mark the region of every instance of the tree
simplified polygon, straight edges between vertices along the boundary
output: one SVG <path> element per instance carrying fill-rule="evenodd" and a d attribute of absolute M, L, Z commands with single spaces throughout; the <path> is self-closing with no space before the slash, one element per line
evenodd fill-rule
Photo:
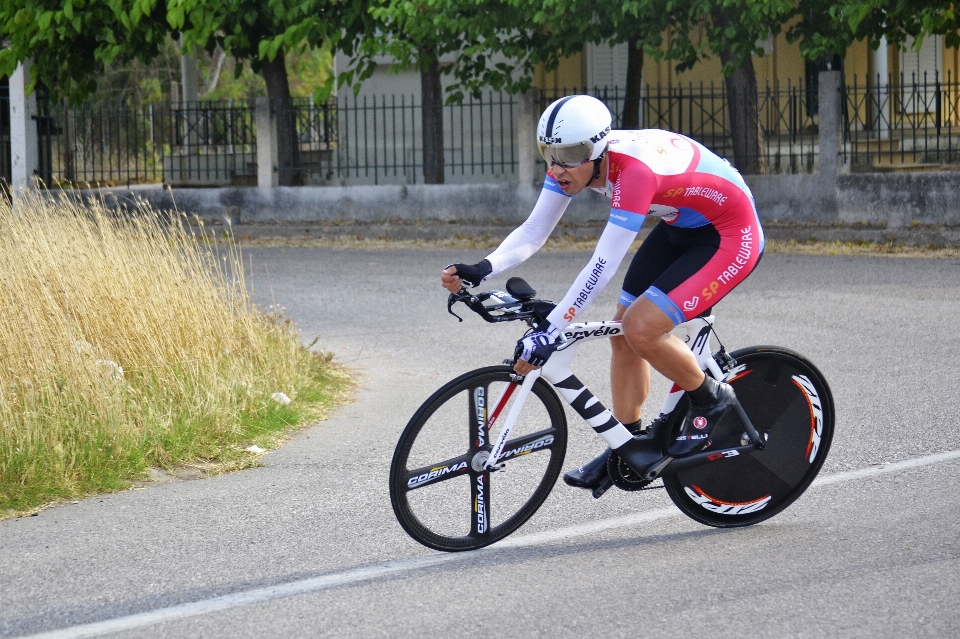
<path fill-rule="evenodd" d="M 954 4 L 935 0 L 801 0 L 794 9 L 793 16 L 800 18 L 787 32 L 788 41 L 799 42 L 801 52 L 807 60 L 830 54 L 843 55 L 852 42 L 865 40 L 875 48 L 883 37 L 891 44 L 904 46 L 909 38 L 917 39 L 915 46 L 919 47 L 925 35 L 945 35 L 944 43 L 947 47 L 960 48 L 960 22 Z"/>
<path fill-rule="evenodd" d="M 386 54 L 396 60 L 393 69 L 417 68 L 421 73 L 424 110 L 423 131 L 425 182 L 442 182 L 442 96 L 440 90 L 440 73 L 452 76 L 447 92 L 447 102 L 459 102 L 467 92 L 477 95 L 484 87 L 514 93 L 528 91 L 538 64 L 552 71 L 563 58 L 581 52 L 587 42 L 613 44 L 628 42 L 630 53 L 628 64 L 627 93 L 622 120 L 628 126 L 639 126 L 640 86 L 644 48 L 660 46 L 663 32 L 672 22 L 672 15 L 656 0 L 384 0 L 370 11 L 377 19 L 381 36 L 361 43 L 351 69 L 341 76 L 346 83 L 359 83 L 373 72 L 373 57 Z M 436 63 L 443 56 L 452 57 L 453 62 L 441 66 Z"/>
<path fill-rule="evenodd" d="M 814 60 L 829 54 L 843 56 L 852 42 L 865 40 L 876 47 L 884 36 L 890 43 L 904 45 L 908 38 L 916 38 L 915 46 L 919 47 L 925 34 L 944 34 L 947 46 L 960 47 L 960 24 L 951 4 L 934 0 L 690 0 L 686 14 L 690 27 L 666 53 L 666 57 L 678 60 L 681 68 L 687 68 L 706 53 L 718 54 L 724 65 L 725 81 L 731 108 L 731 123 L 735 163 L 744 173 L 763 172 L 762 153 L 763 142 L 756 105 L 756 80 L 751 61 L 752 55 L 761 53 L 756 43 L 769 35 L 778 35 L 785 27 L 788 42 L 797 42 L 804 58 Z M 692 45 L 690 37 L 698 23 L 703 25 L 707 48 Z"/>
<path fill-rule="evenodd" d="M 300 184 L 299 149 L 283 52 L 298 47 L 317 47 L 344 39 L 348 49 L 356 33 L 373 25 L 364 2 L 344 3 L 336 0 L 131 0 L 0 0 L 0 35 L 9 46 L 0 52 L 0 72 L 9 76 L 24 59 L 33 58 L 30 91 L 39 80 L 55 95 L 64 95 L 76 104 L 93 93 L 108 64 L 136 59 L 148 63 L 158 55 L 169 37 L 182 37 L 187 52 L 199 47 L 212 52 L 218 47 L 238 60 L 237 69 L 243 69 L 243 60 L 264 77 L 268 96 L 278 114 L 279 183 L 285 185 Z M 318 94 L 329 94 L 333 80 L 332 76 Z"/>
<path fill-rule="evenodd" d="M 453 0 L 384 0 L 371 8 L 371 14 L 377 21 L 378 35 L 361 40 L 351 69 L 342 74 L 342 81 L 356 86 L 373 73 L 376 56 L 387 55 L 394 60 L 392 70 L 416 69 L 421 75 L 423 171 L 425 184 L 440 184 L 444 182 L 442 74 L 454 74 L 459 80 L 451 88 L 450 101 L 462 100 L 464 87 L 476 93 L 485 84 L 499 88 L 504 82 L 490 79 L 512 77 L 508 68 L 501 63 L 488 66 L 491 55 L 500 49 L 499 43 L 502 33 L 514 29 L 516 14 L 508 4 L 494 0 L 476 0 L 464 2 Z M 442 65 L 440 60 L 449 54 L 455 54 L 456 60 L 452 65 Z"/>
<path fill-rule="evenodd" d="M 147 64 L 159 54 L 170 31 L 163 0 L 135 0 L 125 3 L 108 0 L 68 0 L 62 3 L 45 0 L 0 0 L 0 37 L 8 44 L 0 53 L 0 73 L 9 77 L 23 60 L 32 59 L 31 77 L 28 87 L 31 92 L 40 80 L 53 95 L 65 97 L 76 103 L 91 95 L 96 87 L 96 81 L 112 62 L 138 60 Z"/>
<path fill-rule="evenodd" d="M 576 43 L 576 50 L 580 52 L 586 43 L 613 45 L 626 42 L 628 59 L 625 83 L 625 96 L 620 125 L 625 128 L 636 128 L 640 126 L 640 104 L 642 72 L 645 49 L 655 49 L 662 44 L 664 32 L 673 24 L 673 14 L 663 10 L 662 3 L 655 0 L 603 0 L 599 2 L 563 2 L 559 0 L 547 0 L 542 11 L 533 15 L 539 28 L 552 35 L 546 46 L 553 46 L 552 56 L 549 52 L 543 61 L 548 65 L 555 64 L 558 54 L 569 54 L 570 50 L 564 43 Z"/>
<path fill-rule="evenodd" d="M 167 15 L 170 26 L 181 34 L 187 50 L 197 47 L 212 51 L 217 47 L 236 59 L 249 61 L 253 70 L 263 75 L 271 106 L 277 114 L 277 140 L 279 169 L 278 184 L 286 186 L 302 184 L 299 145 L 284 52 L 298 47 L 309 48 L 342 42 L 348 50 L 358 33 L 370 28 L 373 23 L 363 2 L 346 3 L 335 0 L 169 0 Z M 333 82 L 332 76 L 317 93 L 321 96 L 329 95 Z"/>
<path fill-rule="evenodd" d="M 663 47 L 647 49 L 657 58 L 674 61 L 680 71 L 688 69 L 710 55 L 717 55 L 722 63 L 733 149 L 734 163 L 742 173 L 762 173 L 766 171 L 763 134 L 759 121 L 757 82 L 752 60 L 753 55 L 763 55 L 758 42 L 778 33 L 794 6 L 793 0 L 658 0 L 661 10 L 672 13 L 673 20 Z"/>

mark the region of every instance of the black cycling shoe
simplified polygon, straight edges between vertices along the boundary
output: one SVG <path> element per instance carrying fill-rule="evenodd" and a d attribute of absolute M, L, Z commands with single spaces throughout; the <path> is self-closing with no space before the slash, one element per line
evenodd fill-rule
<path fill-rule="evenodd" d="M 566 484 L 573 487 L 582 488 L 593 490 L 600 486 L 603 481 L 608 478 L 607 463 L 612 449 L 608 448 L 598 457 L 577 469 L 564 474 L 563 479 Z"/>
<path fill-rule="evenodd" d="M 635 436 L 616 449 L 615 452 L 637 476 L 642 477 L 648 469 L 663 458 L 661 443 L 658 438 L 647 433 Z"/>
<path fill-rule="evenodd" d="M 668 448 L 668 453 L 672 456 L 677 457 L 689 455 L 703 450 L 710 445 L 712 432 L 717 423 L 737 404 L 736 396 L 731 386 L 725 383 L 718 383 L 711 380 L 712 384 L 711 393 L 713 401 L 704 405 L 695 404 L 692 400 L 684 421 L 680 433 Z"/>

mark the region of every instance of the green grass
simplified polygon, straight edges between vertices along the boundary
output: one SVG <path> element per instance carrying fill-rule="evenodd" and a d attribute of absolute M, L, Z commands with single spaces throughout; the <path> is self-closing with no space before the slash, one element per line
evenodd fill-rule
<path fill-rule="evenodd" d="M 0 205 L 0 398 L 0 518 L 26 513 L 50 503 L 123 489 L 144 478 L 151 466 L 171 470 L 190 465 L 210 474 L 256 466 L 261 454 L 246 450 L 253 445 L 265 450 L 277 447 L 291 430 L 315 421 L 344 399 L 350 387 L 350 377 L 326 355 L 305 348 L 290 320 L 255 309 L 246 290 L 240 253 L 235 250 L 213 252 L 212 244 L 197 241 L 182 222 L 168 223 L 143 206 L 133 215 L 117 216 L 100 208 L 59 205 L 37 198 L 19 204 L 16 212 Z M 282 392 L 293 401 L 283 406 L 271 397 Z"/>

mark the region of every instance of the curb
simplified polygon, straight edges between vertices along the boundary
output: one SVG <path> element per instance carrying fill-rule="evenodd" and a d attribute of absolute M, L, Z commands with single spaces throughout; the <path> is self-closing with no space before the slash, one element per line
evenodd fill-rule
<path fill-rule="evenodd" d="M 231 225 L 234 236 L 240 239 L 288 238 L 345 238 L 391 240 L 439 240 L 455 238 L 504 238 L 517 227 L 513 224 L 428 221 L 416 222 L 395 221 L 382 223 L 346 222 L 335 223 L 325 222 L 260 224 L 256 223 L 235 223 Z M 960 227 L 918 225 L 895 229 L 862 225 L 828 225 L 780 224 L 764 224 L 766 238 L 779 241 L 818 242 L 895 245 L 928 248 L 960 247 Z M 598 237 L 604 226 L 598 222 L 594 224 L 559 224 L 554 234 L 566 235 L 578 240 L 588 240 Z M 641 237 L 648 232 L 653 225 L 646 223 L 641 231 Z M 217 229 L 216 225 L 210 225 L 206 230 Z"/>

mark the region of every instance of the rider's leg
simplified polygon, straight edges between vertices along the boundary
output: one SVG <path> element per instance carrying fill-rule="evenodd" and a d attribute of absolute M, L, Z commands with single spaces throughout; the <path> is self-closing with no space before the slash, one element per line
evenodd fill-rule
<path fill-rule="evenodd" d="M 747 276 L 757 264 L 763 248 L 763 237 L 751 198 L 744 196 L 729 209 L 722 224 L 716 223 L 695 228 L 675 228 L 661 222 L 655 227 L 636 254 L 625 278 L 620 300 L 629 309 L 623 313 L 624 333 L 627 342 L 638 355 L 687 392 L 691 400 L 680 434 L 667 449 L 672 456 L 694 453 L 709 446 L 712 428 L 737 401 L 730 385 L 716 382 L 701 371 L 692 352 L 670 331 L 677 325 L 707 311 Z M 656 431 L 636 437 L 615 449 L 619 456 L 637 472 L 644 471 L 659 460 L 662 451 Z"/>
<path fill-rule="evenodd" d="M 656 369 L 688 393 L 690 406 L 678 436 L 669 444 L 668 453 L 673 456 L 690 454 L 708 448 L 713 427 L 737 402 L 730 385 L 715 381 L 701 371 L 693 354 L 680 339 L 670 334 L 674 326 L 709 310 L 746 277 L 756 265 L 762 252 L 762 232 L 754 224 L 756 215 L 750 200 L 744 198 L 739 204 L 727 224 L 691 230 L 686 236 L 686 249 L 682 256 L 661 273 L 645 292 L 631 304 L 622 321 L 624 334 L 633 349 Z M 647 454 L 636 457 L 638 463 L 647 459 Z M 634 448 L 642 448 L 638 443 L 628 442 Z"/>
<path fill-rule="evenodd" d="M 610 338 L 611 350 L 611 382 L 613 413 L 616 419 L 632 430 L 639 426 L 642 406 L 650 391 L 650 365 L 629 344 L 624 337 Z M 652 230 L 634 256 L 625 278 L 623 289 L 614 319 L 620 320 L 631 303 L 682 255 L 684 248 L 672 241 L 670 227 L 661 221 Z M 609 447 L 601 455 L 584 465 L 565 474 L 564 481 L 571 486 L 592 489 L 598 487 L 607 477 L 607 461 L 611 453 Z"/>
<path fill-rule="evenodd" d="M 641 297 L 623 314 L 622 327 L 625 340 L 638 357 L 647 361 L 659 372 L 689 393 L 697 388 L 704 382 L 704 374 L 699 367 L 692 351 L 677 337 L 670 333 L 675 326 L 673 320 L 649 299 Z"/>
<path fill-rule="evenodd" d="M 691 399 L 691 405 L 677 441 L 672 442 L 668 450 L 672 456 L 696 452 L 709 446 L 712 427 L 732 408 L 736 401 L 731 388 L 725 384 L 720 384 L 704 374 L 691 350 L 677 337 L 669 333 L 674 327 L 674 320 L 649 298 L 641 297 L 626 312 L 622 320 L 623 333 L 630 347 L 662 374 L 688 393 Z M 645 439 L 636 438 L 617 449 L 618 454 L 632 467 L 639 472 L 659 459 L 661 450 L 658 436 Z"/>
<path fill-rule="evenodd" d="M 610 339 L 611 351 L 611 369 L 610 376 L 614 416 L 623 424 L 633 424 L 641 420 L 641 410 L 650 390 L 651 373 L 649 364 L 628 342 L 626 337 L 618 336 Z M 619 304 L 614 320 L 621 320 L 629 307 Z"/>
<path fill-rule="evenodd" d="M 624 336 L 610 338 L 611 350 L 611 385 L 614 417 L 633 431 L 639 425 L 642 407 L 650 389 L 650 366 L 629 344 Z M 571 486 L 592 489 L 600 485 L 607 476 L 607 461 L 611 452 L 608 447 L 597 457 L 586 464 L 564 474 L 564 482 Z M 613 319 L 620 320 L 627 309 L 625 305 L 619 304 Z"/>

